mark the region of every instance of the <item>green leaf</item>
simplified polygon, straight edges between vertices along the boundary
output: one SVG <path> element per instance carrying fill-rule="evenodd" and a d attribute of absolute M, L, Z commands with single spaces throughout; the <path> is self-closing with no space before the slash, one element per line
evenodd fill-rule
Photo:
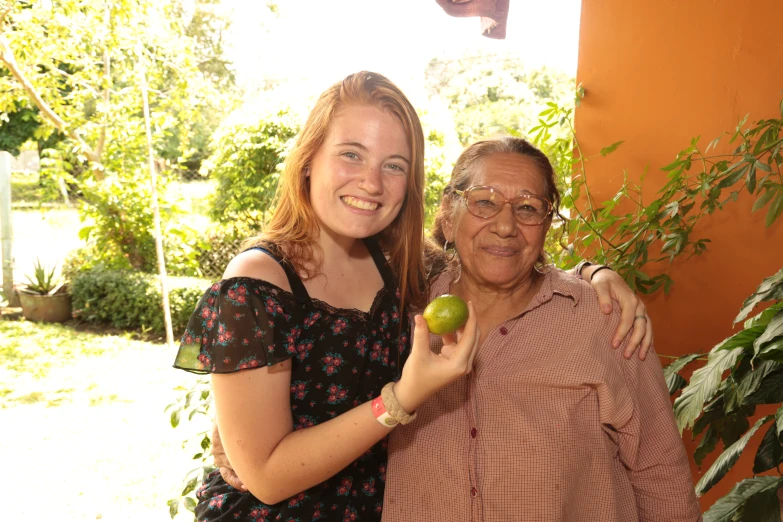
<path fill-rule="evenodd" d="M 783 364 L 783 339 L 774 342 L 766 345 L 762 347 L 759 353 L 758 358 L 767 361 L 774 361 L 779 364 Z"/>
<path fill-rule="evenodd" d="M 756 186 L 756 161 L 750 165 L 746 178 L 746 185 L 750 194 L 752 194 L 755 190 Z M 733 200 L 736 201 L 736 196 Z"/>
<path fill-rule="evenodd" d="M 783 405 L 777 411 L 775 415 L 777 434 L 780 439 L 783 434 Z"/>
<path fill-rule="evenodd" d="M 760 303 L 766 301 L 783 299 L 783 267 L 777 273 L 764 279 L 754 293 L 746 299 L 738 316 L 734 319 L 734 323 L 744 320 L 751 311 Z"/>
<path fill-rule="evenodd" d="M 185 508 L 192 512 L 194 512 L 197 503 L 196 502 L 192 497 L 186 497 L 184 500 L 184 504 Z"/>
<path fill-rule="evenodd" d="M 180 420 L 180 410 L 175 410 L 171 412 L 170 421 L 172 428 L 176 428 L 179 424 Z"/>
<path fill-rule="evenodd" d="M 779 366 L 761 381 L 757 390 L 753 393 L 747 396 L 744 400 L 745 404 L 774 404 L 783 402 L 783 369 Z"/>
<path fill-rule="evenodd" d="M 174 519 L 178 512 L 179 505 L 180 499 L 176 498 L 178 499 L 170 499 L 167 503 L 169 507 L 169 513 L 171 518 Z"/>
<path fill-rule="evenodd" d="M 703 367 L 694 371 L 688 386 L 684 388 L 680 396 L 675 400 L 674 407 L 675 417 L 680 431 L 692 425 L 702 412 L 703 405 L 713 397 L 718 390 L 723 372 L 732 367 L 744 351 L 740 348 L 729 350 L 719 350 L 718 347 L 712 349 L 709 355 L 707 364 Z"/>
<path fill-rule="evenodd" d="M 779 310 L 783 310 L 783 302 L 779 302 L 771 306 L 743 323 L 743 327 L 746 329 L 752 328 L 758 326 L 765 326 L 769 324 L 773 317 L 777 314 Z"/>
<path fill-rule="evenodd" d="M 189 494 L 190 492 L 194 490 L 199 482 L 199 477 L 200 476 L 196 475 L 187 482 L 183 490 L 182 491 L 181 496 L 185 496 Z"/>
<path fill-rule="evenodd" d="M 742 506 L 735 517 L 736 521 L 761 522 L 781 522 L 780 504 L 777 490 L 771 490 L 755 495 Z"/>
<path fill-rule="evenodd" d="M 783 458 L 783 449 L 777 435 L 776 424 L 772 423 L 764 436 L 756 453 L 752 470 L 754 474 L 759 474 L 777 467 L 781 462 Z"/>
<path fill-rule="evenodd" d="M 783 210 L 783 192 L 779 192 L 777 196 L 771 204 L 766 217 L 765 222 L 767 227 L 771 226 L 773 222 L 777 220 Z"/>
<path fill-rule="evenodd" d="M 662 370 L 669 389 L 669 393 L 673 394 L 678 390 L 687 385 L 687 381 L 680 376 L 679 376 L 677 372 L 681 371 L 686 365 L 704 354 L 696 353 L 679 357 L 673 361 Z"/>
<path fill-rule="evenodd" d="M 731 350 L 737 348 L 744 348 L 752 346 L 753 342 L 766 330 L 766 326 L 761 325 L 751 328 L 742 330 L 736 334 L 722 341 L 715 349 L 722 350 Z"/>
<path fill-rule="evenodd" d="M 767 376 L 781 367 L 777 362 L 767 360 L 756 366 L 745 375 L 741 379 L 737 390 L 737 394 L 740 404 L 744 404 L 745 398 L 750 396 L 759 390 Z"/>
<path fill-rule="evenodd" d="M 711 148 L 715 148 L 717 145 L 721 137 L 717 137 L 719 138 L 716 138 L 708 144 L 707 148 L 705 150 L 705 155 Z"/>
<path fill-rule="evenodd" d="M 762 195 L 758 196 L 752 208 L 752 212 L 755 212 L 760 209 L 764 207 L 775 195 L 775 190 L 766 190 Z"/>
<path fill-rule="evenodd" d="M 739 458 L 750 439 L 761 426 L 773 418 L 771 415 L 759 419 L 747 433 L 723 452 L 698 482 L 696 486 L 696 495 L 701 496 L 708 491 L 723 478 Z"/>
<path fill-rule="evenodd" d="M 742 178 L 749 167 L 748 163 L 742 164 L 738 163 L 731 167 L 727 171 L 728 175 L 725 177 L 718 183 L 717 188 L 720 189 L 726 188 L 735 184 Z"/>
<path fill-rule="evenodd" d="M 611 153 L 615 151 L 620 145 L 624 143 L 624 141 L 618 141 L 609 146 L 602 148 L 600 151 L 601 156 L 606 156 Z"/>
<path fill-rule="evenodd" d="M 704 515 L 703 522 L 733 522 L 735 514 L 751 499 L 758 495 L 763 495 L 769 492 L 778 490 L 783 483 L 783 478 L 771 476 L 762 476 L 743 480 L 734 486 L 734 488 L 727 494 L 714 503 Z"/>
<path fill-rule="evenodd" d="M 700 467 L 705 456 L 711 453 L 715 449 L 719 436 L 718 432 L 712 424 L 707 429 L 694 452 L 694 460 L 699 467 Z"/>
<path fill-rule="evenodd" d="M 779 311 L 766 327 L 761 335 L 753 342 L 754 350 L 754 356 L 760 352 L 762 345 L 771 341 L 778 337 L 783 336 L 783 311 Z"/>

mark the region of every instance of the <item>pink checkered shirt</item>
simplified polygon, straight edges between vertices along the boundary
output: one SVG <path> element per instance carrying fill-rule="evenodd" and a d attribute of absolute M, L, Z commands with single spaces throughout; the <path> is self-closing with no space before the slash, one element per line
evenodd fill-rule
<path fill-rule="evenodd" d="M 445 388 L 418 409 L 418 417 L 411 425 L 397 427 L 391 434 L 389 465 L 383 515 L 383 522 L 507 522 L 511 521 L 550 522 L 689 522 L 701 520 L 686 453 L 673 418 L 671 404 L 658 358 L 653 351 L 645 361 L 623 359 L 621 349 L 611 350 L 610 341 L 619 321 L 619 312 L 608 316 L 600 312 L 596 295 L 585 282 L 553 269 L 525 310 L 492 329 L 477 355 L 474 372 Z M 447 293 L 454 274 L 443 274 L 433 285 L 431 297 Z M 440 337 L 432 336 L 431 346 L 436 352 L 441 346 Z"/>

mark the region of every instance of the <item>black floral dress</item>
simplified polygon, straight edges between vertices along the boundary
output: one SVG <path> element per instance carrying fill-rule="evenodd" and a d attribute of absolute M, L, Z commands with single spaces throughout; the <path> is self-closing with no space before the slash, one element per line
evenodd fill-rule
<path fill-rule="evenodd" d="M 367 245 L 384 280 L 384 287 L 379 291 L 369 312 L 335 308 L 323 302 L 309 297 L 299 277 L 286 263 L 282 263 L 293 291 L 288 292 L 266 281 L 249 278 L 232 278 L 215 283 L 203 296 L 183 336 L 174 367 L 198 373 L 229 373 L 251 369 L 292 359 L 291 402 L 294 430 L 311 427 L 335 417 L 379 395 L 384 384 L 400 378 L 400 370 L 409 351 L 410 326 L 408 317 L 399 308 L 399 288 L 382 252 L 375 242 L 367 240 Z M 267 505 L 249 493 L 234 489 L 223 480 L 218 471 L 211 473 L 197 491 L 198 504 L 195 513 L 198 521 L 281 521 L 285 522 L 326 521 L 380 521 L 387 463 L 387 442 L 386 438 L 373 446 L 357 460 L 328 480 L 277 504 Z"/>

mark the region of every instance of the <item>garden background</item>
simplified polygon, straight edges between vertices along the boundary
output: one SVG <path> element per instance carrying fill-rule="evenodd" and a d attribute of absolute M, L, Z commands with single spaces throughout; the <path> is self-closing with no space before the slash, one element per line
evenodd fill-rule
<path fill-rule="evenodd" d="M 378 70 L 400 85 L 420 111 L 427 141 L 427 210 L 430 217 L 461 147 L 483 136 L 509 133 L 529 137 L 550 154 L 557 168 L 569 217 L 566 244 L 549 241 L 554 262 L 566 268 L 583 256 L 609 263 L 646 296 L 664 365 L 675 359 L 667 375 L 702 497 L 709 520 L 780 520 L 782 397 L 773 390 L 783 387 L 783 275 L 779 272 L 748 306 L 768 315 L 743 329 L 731 323 L 747 296 L 783 265 L 780 216 L 783 206 L 781 155 L 783 45 L 771 32 L 758 29 L 755 13 L 736 13 L 728 2 L 660 3 L 654 7 L 631 7 L 619 1 L 512 2 L 507 40 L 482 38 L 476 20 L 447 18 L 437 6 L 406 0 L 392 9 L 378 2 L 347 1 L 338 7 L 324 2 L 250 4 L 239 0 L 178 0 L 161 6 L 144 0 L 18 2 L 0 1 L 0 148 L 15 155 L 11 177 L 14 280 L 23 286 L 38 261 L 69 283 L 75 317 L 60 326 L 25 321 L 16 307 L 3 307 L 0 327 L 0 455 L 13 473 L 0 481 L 15 496 L 9 516 L 16 521 L 51 512 L 66 520 L 189 520 L 193 489 L 209 465 L 209 393 L 204 381 L 170 368 L 174 347 L 167 348 L 155 247 L 157 199 L 175 339 L 207 284 L 218 277 L 245 237 L 261 229 L 273 203 L 277 172 L 316 94 L 344 75 L 361 69 Z M 783 6 L 764 0 L 762 9 L 770 20 L 783 14 Z M 719 343 L 737 332 L 733 345 Z"/>

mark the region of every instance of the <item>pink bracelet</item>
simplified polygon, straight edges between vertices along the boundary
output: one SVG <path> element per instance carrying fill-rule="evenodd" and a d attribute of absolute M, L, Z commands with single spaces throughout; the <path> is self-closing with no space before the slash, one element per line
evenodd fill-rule
<path fill-rule="evenodd" d="M 383 425 L 387 427 L 395 427 L 398 423 L 388 412 L 384 404 L 381 395 L 372 400 L 371 404 L 373 413 L 377 421 Z"/>

